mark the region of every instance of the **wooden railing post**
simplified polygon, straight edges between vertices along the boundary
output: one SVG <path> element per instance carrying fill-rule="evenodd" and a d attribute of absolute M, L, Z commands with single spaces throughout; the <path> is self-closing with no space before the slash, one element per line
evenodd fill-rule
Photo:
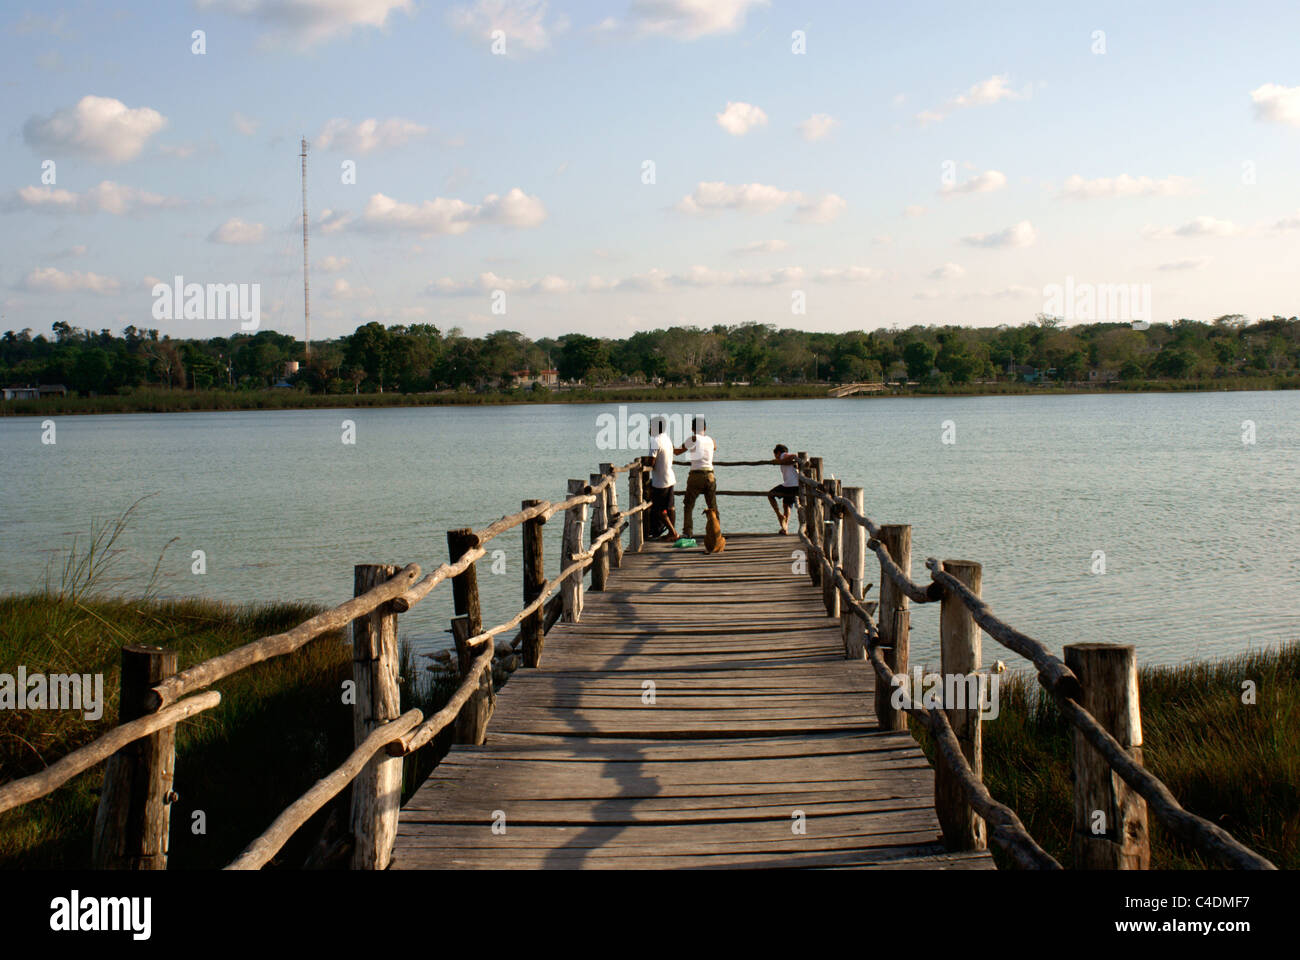
<path fill-rule="evenodd" d="M 522 525 L 523 569 L 523 597 L 525 606 L 531 603 L 541 594 L 546 582 L 544 567 L 543 537 L 545 517 L 537 517 L 527 521 Z M 544 609 L 540 608 L 535 612 L 525 617 L 520 626 L 522 661 L 523 667 L 539 667 L 544 637 L 543 630 Z M 522 507 L 526 509 L 544 502 L 536 499 L 522 501 Z"/>
<path fill-rule="evenodd" d="M 975 778 L 982 781 L 981 686 L 987 679 L 978 675 L 981 658 L 981 632 L 969 610 L 958 596 L 945 592 L 940 610 L 941 666 L 945 695 L 953 694 L 955 702 L 945 704 L 947 716 Z M 947 847 L 951 850 L 987 850 L 986 824 L 967 803 L 961 783 L 940 754 L 936 761 L 935 805 Z M 945 560 L 944 570 L 969 588 L 976 597 L 981 596 L 982 568 L 979 563 L 957 560 Z"/>
<path fill-rule="evenodd" d="M 866 530 L 852 518 L 845 516 L 842 520 L 841 540 L 843 556 L 843 571 L 854 599 L 860 601 L 864 599 Z M 841 611 L 841 629 L 846 659 L 860 660 L 865 658 L 865 624 L 844 604 Z M 843 494 L 860 514 L 864 512 L 864 489 L 856 487 L 844 487 Z"/>
<path fill-rule="evenodd" d="M 481 651 L 479 647 L 470 647 L 466 641 L 483 630 L 476 570 L 476 563 L 471 563 L 464 572 L 452 578 L 453 599 L 456 617 L 451 624 L 457 655 L 460 677 L 465 679 L 473 662 Z M 494 693 L 492 683 L 492 671 L 491 667 L 480 674 L 479 689 L 471 695 L 458 715 L 456 726 L 456 743 L 482 745 L 486 736 L 487 725 L 494 708 Z M 479 543 L 473 529 L 462 528 L 446 532 L 450 558 L 453 562 Z"/>
<path fill-rule="evenodd" d="M 807 509 L 808 497 L 804 485 L 799 483 L 795 507 L 798 521 L 797 526 L 805 525 L 807 518 Z M 804 450 L 796 453 L 797 461 L 796 469 L 800 475 L 809 475 L 809 470 L 807 464 L 807 454 Z"/>
<path fill-rule="evenodd" d="M 640 459 L 641 467 L 639 484 L 641 502 L 650 502 L 652 498 L 652 485 L 653 457 L 643 455 Z M 650 512 L 648 509 L 640 514 L 640 527 L 643 547 L 647 536 L 647 532 L 651 524 Z"/>
<path fill-rule="evenodd" d="M 171 726 L 125 746 L 107 759 L 94 828 L 92 862 L 95 869 L 139 870 L 165 870 L 167 865 L 170 813 L 175 763 L 175 727 Z M 150 705 L 150 688 L 176 672 L 177 652 L 154 646 L 133 644 L 122 647 L 118 725 L 133 721 L 153 711 Z"/>
<path fill-rule="evenodd" d="M 1146 801 L 1117 775 L 1077 728 L 1073 728 L 1074 824 L 1072 842 L 1075 869 L 1150 869 L 1150 853 Z M 1136 651 L 1133 645 L 1083 643 L 1064 646 L 1064 662 L 1077 676 L 1084 690 L 1081 705 L 1121 744 L 1135 761 L 1142 763 L 1142 741 Z"/>
<path fill-rule="evenodd" d="M 822 503 L 812 491 L 821 489 L 822 473 L 822 458 L 816 456 L 809 461 L 809 477 L 816 482 L 816 486 L 809 491 L 808 498 L 807 520 L 805 526 L 807 536 L 813 545 L 809 548 L 811 553 L 816 553 L 821 544 L 822 526 L 824 512 Z M 820 585 L 822 580 L 820 560 L 815 556 L 809 556 L 808 561 L 808 570 L 811 582 L 815 586 Z"/>
<path fill-rule="evenodd" d="M 587 516 L 587 504 L 581 504 L 566 510 L 562 540 L 560 570 L 566 569 L 575 559 L 576 555 L 582 551 L 582 538 Z M 578 570 L 566 577 L 561 587 L 563 608 L 562 621 L 568 623 L 579 622 L 582 610 L 584 570 Z M 569 479 L 567 489 L 567 499 L 582 494 L 586 484 L 581 480 Z"/>
<path fill-rule="evenodd" d="M 909 659 L 909 599 L 885 572 L 882 563 L 878 625 L 882 658 L 893 673 L 907 674 Z M 886 525 L 881 527 L 879 540 L 904 574 L 910 576 L 910 548 L 911 534 L 909 525 Z M 908 729 L 906 711 L 894 709 L 890 703 L 892 691 L 876 689 L 874 698 L 878 723 L 883 730 L 903 731 Z"/>
<path fill-rule="evenodd" d="M 595 591 L 604 591 L 609 569 L 609 543 L 597 549 L 590 567 L 591 575 L 590 590 Z M 590 541 L 593 542 L 608 529 L 607 495 L 602 492 L 597 494 L 593 507 L 590 534 Z M 603 478 L 598 474 L 591 474 L 589 484 L 593 487 L 600 483 Z"/>
<path fill-rule="evenodd" d="M 389 602 L 352 622 L 353 671 L 355 698 L 353 711 L 354 743 L 359 746 L 374 729 L 400 717 L 399 661 L 396 613 Z M 351 826 L 354 842 L 351 865 L 355 870 L 382 870 L 388 867 L 395 838 L 402 786 L 403 760 L 381 752 L 369 761 L 352 783 L 351 808 Z M 401 568 L 385 564 L 361 564 L 354 567 L 354 595 L 359 596 L 392 578 Z"/>
<path fill-rule="evenodd" d="M 600 465 L 600 470 L 602 477 L 609 476 L 610 481 L 606 489 L 607 524 L 612 526 L 616 523 L 619 516 L 619 509 L 617 489 L 617 476 L 613 464 L 605 463 Z M 609 543 L 608 561 L 611 568 L 616 569 L 620 567 L 623 553 L 622 538 L 621 533 Z"/>
<path fill-rule="evenodd" d="M 638 461 L 629 470 L 628 477 L 629 511 L 634 510 L 642 504 L 642 482 L 641 478 L 644 468 L 642 463 Z M 644 530 L 642 522 L 642 518 L 646 510 L 632 516 L 629 521 L 628 528 L 629 543 L 627 548 L 634 553 L 639 553 L 643 549 L 644 539 Z"/>
<path fill-rule="evenodd" d="M 822 535 L 822 545 L 823 553 L 833 569 L 839 564 L 839 510 L 834 507 L 828 507 L 824 512 Z M 838 618 L 840 613 L 840 595 L 833 576 L 824 575 L 822 587 L 824 605 L 829 617 Z M 834 479 L 824 479 L 821 485 L 823 492 L 833 497 L 837 496 L 841 487 L 841 481 Z"/>

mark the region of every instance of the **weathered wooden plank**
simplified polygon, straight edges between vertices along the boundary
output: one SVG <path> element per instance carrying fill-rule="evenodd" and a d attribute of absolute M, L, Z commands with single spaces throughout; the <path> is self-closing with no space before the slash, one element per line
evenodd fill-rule
<path fill-rule="evenodd" d="M 866 662 L 845 660 L 842 623 L 828 616 L 819 591 L 790 564 L 796 538 L 729 534 L 726 553 L 710 556 L 653 542 L 626 554 L 601 591 L 588 595 L 581 622 L 557 624 L 548 635 L 542 669 L 517 672 L 503 692 L 484 744 L 455 746 L 403 810 L 392 867 L 499 869 L 812 867 L 839 868 L 897 866 L 988 870 L 987 854 L 944 854 L 933 808 L 934 773 L 907 732 L 881 732 L 875 718 L 875 676 Z"/>

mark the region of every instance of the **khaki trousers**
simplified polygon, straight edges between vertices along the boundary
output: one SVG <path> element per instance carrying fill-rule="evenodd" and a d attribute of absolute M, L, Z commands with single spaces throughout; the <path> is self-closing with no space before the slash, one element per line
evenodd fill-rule
<path fill-rule="evenodd" d="M 703 493 L 708 509 L 717 510 L 715 477 L 711 470 L 693 470 L 689 471 L 684 497 L 684 517 L 682 533 L 683 538 L 692 538 L 693 522 L 693 508 L 698 497 Z"/>

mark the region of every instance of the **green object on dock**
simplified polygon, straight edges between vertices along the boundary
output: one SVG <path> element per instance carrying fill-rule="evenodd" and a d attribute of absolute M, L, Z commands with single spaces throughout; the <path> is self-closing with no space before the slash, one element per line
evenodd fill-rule
<path fill-rule="evenodd" d="M 697 546 L 697 541 L 693 538 L 686 538 L 684 537 L 679 539 L 674 543 L 674 547 L 679 548 L 689 548 Z"/>

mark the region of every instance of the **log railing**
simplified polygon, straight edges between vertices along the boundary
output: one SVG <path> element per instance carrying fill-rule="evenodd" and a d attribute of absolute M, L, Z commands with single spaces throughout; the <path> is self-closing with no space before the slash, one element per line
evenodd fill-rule
<path fill-rule="evenodd" d="M 106 760 L 105 781 L 97 814 L 93 863 L 102 868 L 165 869 L 176 723 L 218 705 L 221 693 L 204 689 L 251 666 L 292 652 L 352 625 L 355 749 L 343 763 L 289 806 L 226 869 L 260 869 L 273 858 L 296 831 L 336 796 L 352 786 L 353 869 L 384 869 L 389 862 L 396 825 L 402 758 L 425 746 L 453 723 L 461 741 L 481 742 L 491 713 L 491 672 L 497 636 L 518 626 L 525 666 L 538 665 L 545 635 L 558 620 L 575 621 L 580 617 L 584 574 L 592 572 L 592 589 L 603 589 L 605 572 L 623 555 L 622 534 L 629 530 L 629 549 L 639 552 L 644 541 L 641 515 L 650 505 L 643 495 L 646 467 L 640 458 L 620 467 L 605 463 L 589 482 L 569 481 L 569 497 L 559 501 L 527 500 L 518 511 L 477 530 L 449 531 L 454 556 L 423 577 L 419 566 L 358 565 L 355 596 L 285 632 L 260 639 L 176 672 L 174 654 L 154 647 L 124 646 L 120 724 L 41 772 L 0 786 L 0 813 L 50 794 L 73 778 Z M 418 708 L 399 714 L 397 619 L 448 579 L 453 583 L 457 617 L 451 622 L 460 657 L 460 683 L 446 704 L 427 719 Z M 475 563 L 486 554 L 485 545 L 503 533 L 523 526 L 525 606 L 503 623 L 484 629 L 480 621 Z M 566 517 L 561 572 L 548 580 L 543 571 L 542 526 L 558 513 Z M 616 481 L 628 475 L 629 509 L 618 508 Z M 589 504 L 600 525 L 582 548 Z"/>
<path fill-rule="evenodd" d="M 1075 817 L 1072 850 L 1079 868 L 1144 868 L 1149 865 L 1148 808 L 1175 835 L 1229 868 L 1275 869 L 1274 865 L 1217 825 L 1182 808 L 1167 787 L 1143 766 L 1135 650 L 1128 645 L 1093 643 L 1066 644 L 1064 661 L 1039 642 L 996 617 L 980 596 L 981 564 L 966 561 L 926 559 L 932 582 L 923 585 L 910 580 L 910 526 L 879 526 L 863 513 L 862 491 L 822 478 L 822 460 L 800 453 L 800 540 L 807 549 L 811 579 L 828 586 L 826 609 L 859 624 L 845 635 L 846 656 L 869 660 L 878 679 L 877 714 L 884 729 L 906 730 L 905 714 L 915 718 L 932 736 L 936 749 L 936 808 L 948 847 L 955 849 L 985 849 L 990 840 L 1021 867 L 1059 869 L 1059 863 L 1039 847 L 1012 809 L 994 800 L 982 782 L 980 700 L 972 706 L 961 697 L 938 706 L 919 704 L 907 689 L 909 603 L 940 602 L 941 677 L 972 680 L 965 688 L 973 691 L 994 680 L 980 672 L 980 630 L 1034 665 L 1039 680 L 1074 731 Z M 861 551 L 847 548 L 850 540 L 863 537 L 880 562 L 882 584 L 878 606 L 865 602 L 853 584 L 862 580 Z M 901 686 L 898 710 L 886 694 Z"/>
<path fill-rule="evenodd" d="M 1135 649 L 1130 646 L 1095 643 L 1067 644 L 1063 661 L 1040 643 L 996 617 L 980 597 L 981 565 L 965 561 L 926 559 L 932 582 L 923 585 L 910 579 L 910 525 L 877 525 L 863 511 L 863 491 L 823 477 L 823 461 L 799 451 L 799 533 L 812 583 L 821 586 L 828 615 L 840 618 L 846 658 L 869 660 L 880 684 L 874 703 L 882 729 L 904 731 L 911 715 L 930 733 L 936 748 L 936 809 L 949 849 L 986 849 L 990 840 L 1022 869 L 1061 869 L 1060 864 L 1037 844 L 1013 810 L 994 799 L 982 782 L 980 703 L 933 707 L 917 703 L 906 689 L 899 691 L 899 709 L 885 692 L 907 684 L 911 603 L 941 603 L 941 675 L 973 679 L 968 688 L 994 681 L 979 672 L 981 628 L 999 643 L 1028 660 L 1074 730 L 1075 819 L 1072 848 L 1078 868 L 1146 868 L 1149 864 L 1148 807 L 1172 833 L 1226 866 L 1241 869 L 1276 869 L 1274 865 L 1217 825 L 1182 808 L 1164 783 L 1143 767 Z M 864 600 L 864 546 L 877 555 L 881 571 L 880 601 Z M 715 461 L 714 467 L 773 466 L 777 460 Z M 716 490 L 717 496 L 766 497 L 766 490 Z"/>

